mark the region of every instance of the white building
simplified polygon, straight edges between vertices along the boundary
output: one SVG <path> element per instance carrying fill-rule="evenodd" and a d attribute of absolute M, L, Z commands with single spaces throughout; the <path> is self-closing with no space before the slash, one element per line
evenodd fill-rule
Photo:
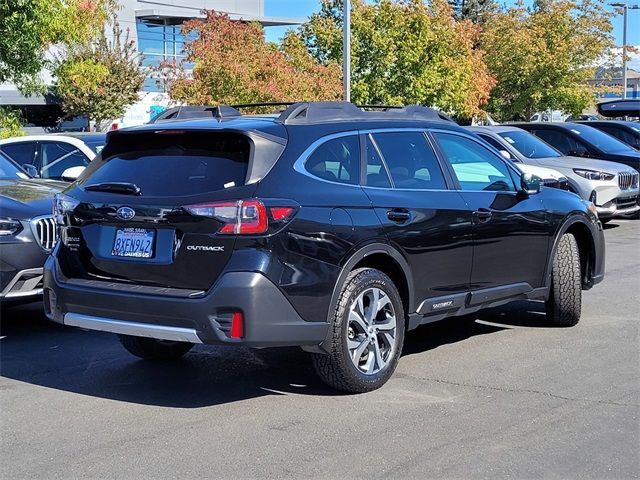
<path fill-rule="evenodd" d="M 233 19 L 238 20 L 257 21 L 266 26 L 297 25 L 303 20 L 292 18 L 269 17 L 264 15 L 264 0 L 118 0 L 121 7 L 118 13 L 118 20 L 123 31 L 129 31 L 129 40 L 134 40 L 141 55 L 144 67 L 154 66 L 165 60 L 181 59 L 185 39 L 181 32 L 181 26 L 186 20 L 202 17 L 202 10 L 214 10 L 227 14 Z M 12 84 L 1 84 L 0 89 L 0 106 L 19 106 L 28 126 L 38 126 L 51 127 L 61 112 L 54 95 L 23 97 Z M 168 104 L 168 96 L 162 92 L 162 83 L 149 76 L 146 80 L 138 103 L 129 108 L 123 119 L 124 126 L 144 123 Z M 43 72 L 42 79 L 51 86 L 53 80 L 49 72 Z"/>

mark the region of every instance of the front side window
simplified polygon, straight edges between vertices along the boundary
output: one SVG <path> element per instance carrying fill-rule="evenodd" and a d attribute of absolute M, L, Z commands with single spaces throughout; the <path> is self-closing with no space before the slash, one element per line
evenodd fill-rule
<path fill-rule="evenodd" d="M 333 182 L 357 185 L 359 181 L 360 150 L 359 147 L 359 141 L 356 135 L 335 138 L 327 141 L 318 147 L 309 157 L 305 163 L 305 169 L 311 174 L 316 177 Z"/>
<path fill-rule="evenodd" d="M 515 186 L 507 166 L 503 160 L 478 142 L 466 137 L 438 132 L 434 134 L 442 150 L 452 166 L 462 190 L 481 191 L 516 191 Z"/>
<path fill-rule="evenodd" d="M 42 174 L 43 178 L 61 179 L 64 171 L 69 168 L 88 165 L 89 161 L 86 155 L 73 145 L 61 142 L 46 142 L 41 144 Z"/>
<path fill-rule="evenodd" d="M 397 132 L 373 134 L 373 138 L 380 150 L 390 172 L 394 187 L 400 189 L 446 189 L 446 183 L 434 151 L 428 143 L 423 133 L 417 132 Z"/>

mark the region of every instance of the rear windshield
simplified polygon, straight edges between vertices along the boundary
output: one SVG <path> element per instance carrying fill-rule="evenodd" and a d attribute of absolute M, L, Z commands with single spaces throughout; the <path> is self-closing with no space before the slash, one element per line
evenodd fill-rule
<path fill-rule="evenodd" d="M 245 184 L 251 150 L 249 139 L 244 135 L 233 133 L 194 132 L 172 131 L 172 133 L 115 134 L 102 151 L 102 159 L 96 162 L 92 162 L 80 179 L 80 184 L 84 186 L 106 183 L 121 182 L 136 184 L 143 196 L 182 196 L 199 194 L 241 186 Z"/>

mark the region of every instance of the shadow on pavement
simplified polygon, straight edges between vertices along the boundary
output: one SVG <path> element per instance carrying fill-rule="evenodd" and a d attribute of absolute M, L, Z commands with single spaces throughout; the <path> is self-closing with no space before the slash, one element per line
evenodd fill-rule
<path fill-rule="evenodd" d="M 341 394 L 324 385 L 316 376 L 308 355 L 298 348 L 279 348 L 258 350 L 221 346 L 197 346 L 181 360 L 174 362 L 152 362 L 139 360 L 127 353 L 112 334 L 84 331 L 48 322 L 42 314 L 40 303 L 26 306 L 3 308 L 0 326 L 0 376 L 28 383 L 80 394 L 134 403 L 181 408 L 193 408 L 216 405 L 269 395 L 287 395 L 291 394 L 336 396 Z M 519 302 L 509 307 L 484 311 L 475 315 L 426 325 L 407 335 L 403 355 L 420 353 L 475 336 L 493 333 L 506 328 L 546 326 L 542 307 L 534 302 Z"/>

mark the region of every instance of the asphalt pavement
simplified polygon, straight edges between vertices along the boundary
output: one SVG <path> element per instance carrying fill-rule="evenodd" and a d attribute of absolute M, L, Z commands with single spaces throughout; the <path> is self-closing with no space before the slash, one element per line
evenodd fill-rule
<path fill-rule="evenodd" d="M 582 321 L 576 328 L 549 328 L 540 302 L 521 302 L 468 317 L 424 326 L 408 335 L 400 365 L 390 382 L 378 391 L 360 395 L 340 395 L 324 386 L 316 377 L 305 353 L 297 349 L 253 350 L 198 346 L 182 360 L 170 364 L 142 362 L 126 353 L 112 334 L 83 331 L 46 322 L 37 304 L 2 309 L 0 339 L 0 478 L 308 478 L 596 478 L 640 478 L 640 220 L 613 221 L 606 229 L 607 261 L 605 282 L 584 293 Z"/>

